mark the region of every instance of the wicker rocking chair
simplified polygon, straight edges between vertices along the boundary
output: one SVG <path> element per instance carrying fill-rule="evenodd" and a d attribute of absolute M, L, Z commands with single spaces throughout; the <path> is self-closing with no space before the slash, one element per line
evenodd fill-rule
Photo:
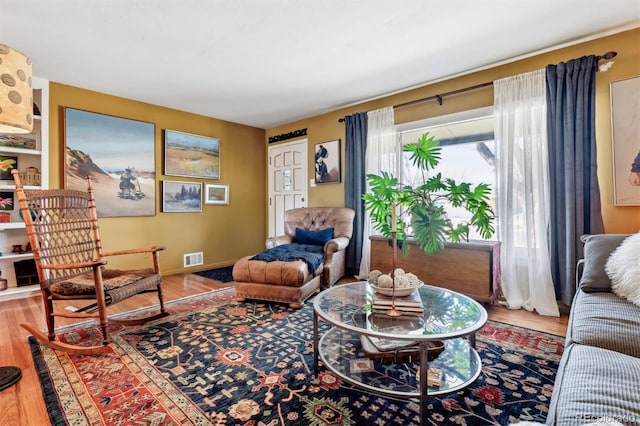
<path fill-rule="evenodd" d="M 161 285 L 162 279 L 159 268 L 158 253 L 164 247 L 155 247 L 106 253 L 102 253 L 95 202 L 90 177 L 87 177 L 88 191 L 66 190 L 24 190 L 18 173 L 14 169 L 13 174 L 21 214 L 25 223 L 37 271 L 44 304 L 48 334 L 44 333 L 32 324 L 20 324 L 38 340 L 55 349 L 77 354 L 94 354 L 104 351 L 109 343 L 108 332 L 108 322 L 114 322 L 127 325 L 139 324 L 169 315 L 164 308 Z M 102 345 L 81 346 L 56 340 L 55 316 L 80 319 L 95 318 L 99 319 L 102 336 Z M 159 312 L 145 318 L 129 319 L 116 319 L 107 317 L 107 307 L 137 294 L 150 291 L 157 292 L 159 300 Z M 123 271 L 106 269 L 106 256 L 150 253 L 153 266 L 149 269 Z M 73 311 L 65 308 L 60 301 L 84 301 L 85 306 Z"/>

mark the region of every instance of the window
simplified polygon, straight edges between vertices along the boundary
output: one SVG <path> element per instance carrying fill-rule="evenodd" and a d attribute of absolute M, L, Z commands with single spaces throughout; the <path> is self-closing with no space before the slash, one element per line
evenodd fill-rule
<path fill-rule="evenodd" d="M 493 112 L 491 107 L 405 124 L 398 126 L 400 134 L 400 140 L 402 144 L 414 143 L 423 133 L 427 132 L 439 140 L 442 147 L 442 158 L 434 173 L 440 172 L 446 177 L 451 178 L 459 182 L 463 181 L 468 182 L 475 186 L 480 183 L 490 184 L 492 189 L 492 199 L 491 204 L 495 212 L 495 196 L 496 184 L 494 126 Z M 403 182 L 411 184 L 416 182 L 419 177 L 409 162 L 408 157 L 403 160 L 401 178 Z M 455 223 L 469 220 L 471 215 L 463 209 L 447 206 L 450 219 Z M 471 239 L 482 239 L 472 228 L 469 237 Z"/>

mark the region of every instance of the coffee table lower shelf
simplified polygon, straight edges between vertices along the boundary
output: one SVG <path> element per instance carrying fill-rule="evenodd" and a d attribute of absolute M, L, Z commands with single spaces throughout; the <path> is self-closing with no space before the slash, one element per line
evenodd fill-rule
<path fill-rule="evenodd" d="M 347 382 L 375 393 L 406 398 L 423 398 L 430 396 L 454 392 L 468 386 L 477 379 L 481 371 L 481 360 L 476 350 L 471 346 L 466 338 L 457 338 L 446 340 L 444 351 L 433 361 L 424 361 L 420 358 L 420 369 L 432 367 L 443 371 L 441 386 L 427 386 L 426 395 L 421 394 L 416 363 L 391 364 L 382 360 L 368 358 L 361 349 L 360 340 L 362 334 L 334 327 L 323 334 L 318 345 L 318 354 L 325 367 Z M 419 342 L 426 348 L 428 341 Z"/>

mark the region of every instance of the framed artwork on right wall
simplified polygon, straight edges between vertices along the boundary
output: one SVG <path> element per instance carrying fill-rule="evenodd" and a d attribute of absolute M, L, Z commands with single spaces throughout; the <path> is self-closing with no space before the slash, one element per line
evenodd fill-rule
<path fill-rule="evenodd" d="M 614 197 L 614 204 L 618 206 L 640 206 L 640 113 L 640 76 L 610 82 L 613 163 Z"/>

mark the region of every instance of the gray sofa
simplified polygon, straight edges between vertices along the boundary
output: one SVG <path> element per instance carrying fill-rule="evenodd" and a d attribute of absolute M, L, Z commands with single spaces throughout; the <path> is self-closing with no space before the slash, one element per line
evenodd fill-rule
<path fill-rule="evenodd" d="M 556 378 L 547 421 L 548 425 L 581 425 L 601 420 L 626 424 L 640 424 L 640 308 L 611 292 L 611 283 L 605 271 L 605 264 L 610 254 L 628 235 L 614 234 L 582 236 L 582 240 L 585 244 L 584 258 L 578 265 L 577 283 L 579 287 L 571 308 L 564 351 Z"/>

